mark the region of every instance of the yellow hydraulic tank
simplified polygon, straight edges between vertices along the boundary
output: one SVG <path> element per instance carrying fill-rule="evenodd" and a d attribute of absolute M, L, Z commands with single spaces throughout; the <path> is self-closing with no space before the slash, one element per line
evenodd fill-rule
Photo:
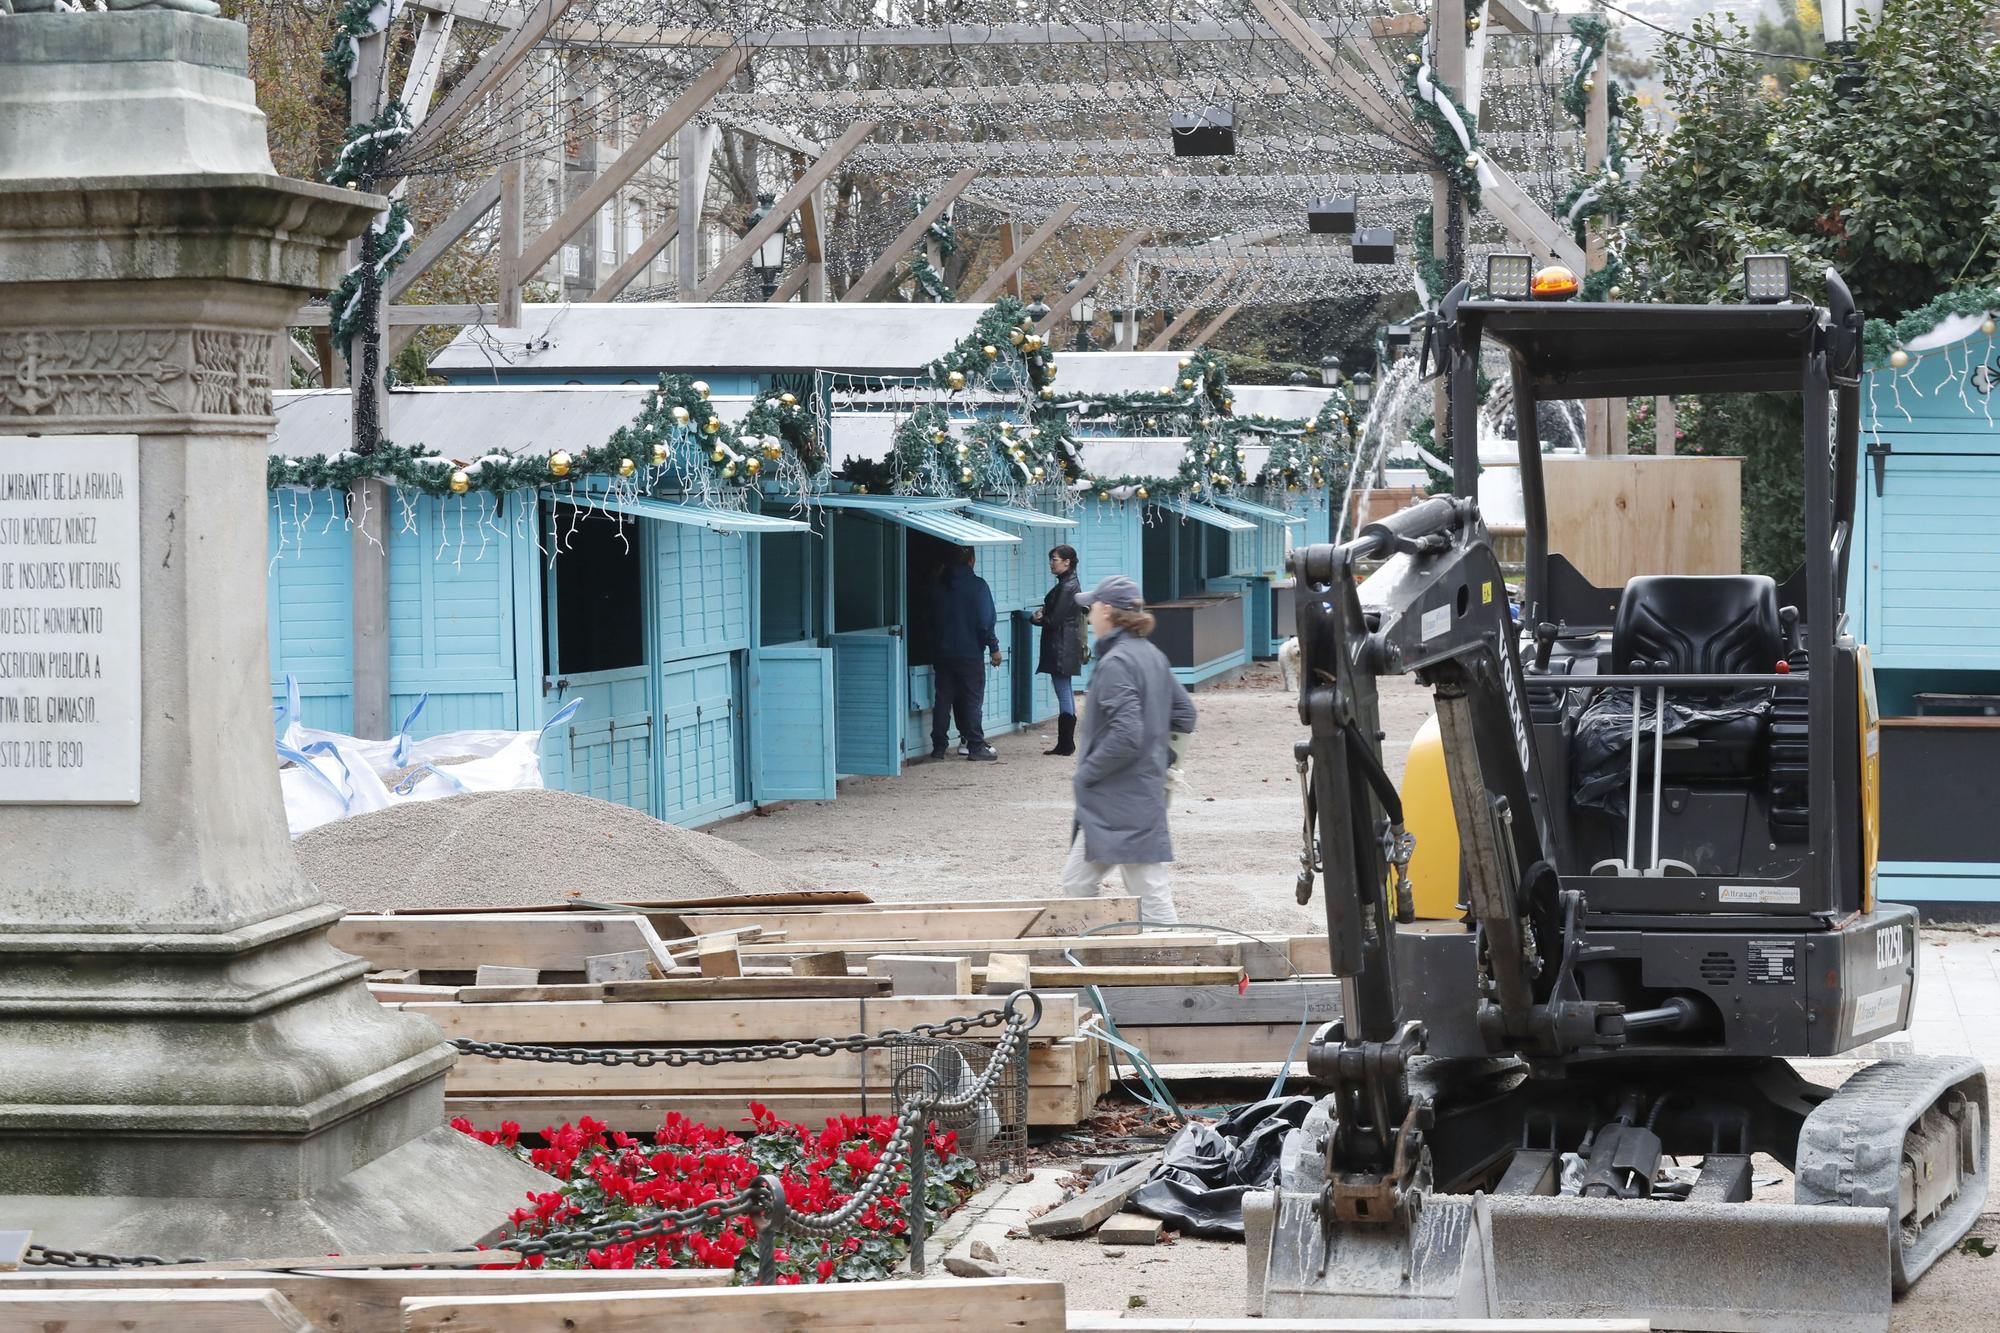
<path fill-rule="evenodd" d="M 1417 918 L 1431 920 L 1456 919 L 1462 915 L 1458 905 L 1460 893 L 1460 847 L 1437 719 L 1433 715 L 1422 724 L 1411 744 L 1400 789 L 1406 828 L 1416 842 L 1409 870 Z"/>

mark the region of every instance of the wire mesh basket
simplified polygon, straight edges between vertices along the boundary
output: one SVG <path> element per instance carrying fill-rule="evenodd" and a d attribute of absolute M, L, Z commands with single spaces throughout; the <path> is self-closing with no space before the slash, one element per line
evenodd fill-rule
<path fill-rule="evenodd" d="M 1010 1067 L 997 1075 L 987 1095 L 957 1113 L 941 1113 L 935 1117 L 940 1128 L 957 1132 L 959 1147 L 983 1166 L 1002 1162 L 1018 1173 L 1026 1169 L 1028 1081 L 1027 1044 L 1023 1041 L 1008 1062 Z M 924 1037 L 897 1038 L 889 1047 L 892 1087 L 910 1087 L 924 1075 L 904 1072 L 929 1067 L 932 1087 L 949 1098 L 980 1080 L 995 1057 L 994 1047 L 984 1043 Z"/>

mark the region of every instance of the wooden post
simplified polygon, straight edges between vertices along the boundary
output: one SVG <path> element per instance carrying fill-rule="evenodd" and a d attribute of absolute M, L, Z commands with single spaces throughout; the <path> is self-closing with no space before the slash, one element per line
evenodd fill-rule
<path fill-rule="evenodd" d="M 1051 240 L 1057 232 L 1082 206 L 1079 201 L 1068 201 L 1058 206 L 1043 223 L 993 270 L 969 299 L 975 304 L 993 300 L 1028 260 Z"/>
<path fill-rule="evenodd" d="M 678 209 L 679 228 L 676 245 L 676 288 L 682 299 L 690 299 L 700 276 L 700 229 L 709 169 L 720 132 L 716 127 L 689 123 L 679 130 L 677 139 Z"/>
<path fill-rule="evenodd" d="M 1462 99 L 1465 90 L 1466 60 L 1464 40 L 1465 0 L 1434 0 L 1430 42 L 1433 76 L 1439 85 Z M 1432 175 L 1432 247 L 1448 287 L 1463 275 L 1453 267 L 1452 254 L 1464 234 L 1464 199 L 1453 206 L 1454 193 L 1449 178 L 1441 171 Z M 1451 459 L 1450 373 L 1437 377 L 1433 392 L 1433 440 L 1441 457 Z M 1443 300 L 1445 291 L 1430 293 L 1433 301 Z"/>
<path fill-rule="evenodd" d="M 390 502 L 387 484 L 372 478 L 351 483 L 348 493 L 351 539 L 352 726 L 355 734 L 364 738 L 387 738 L 390 724 L 387 515 Z M 378 287 L 372 306 L 372 328 L 357 329 L 348 349 L 347 381 L 350 388 L 351 446 L 361 453 L 371 449 L 387 429 L 379 381 L 387 303 Z M 359 40 L 350 86 L 350 120 L 358 124 L 373 119 L 387 102 L 387 34 L 378 34 Z M 362 262 L 367 248 L 350 248 L 355 262 Z"/>
<path fill-rule="evenodd" d="M 1599 399 L 1585 403 L 1586 453 L 1599 456 L 1627 453 L 1627 408 L 1624 399 Z M 1609 130 L 1607 68 L 1601 53 L 1591 73 L 1593 86 L 1588 98 L 1585 126 L 1585 146 L 1586 168 L 1593 175 L 1602 170 L 1608 158 Z M 1593 220 L 1587 226 L 1586 265 L 1589 273 L 1601 272 L 1607 261 L 1606 242 L 1600 225 Z"/>
<path fill-rule="evenodd" d="M 840 298 L 848 303 L 872 301 L 884 283 L 894 275 L 908 251 L 924 236 L 928 228 L 980 174 L 980 167 L 963 168 L 930 197 L 915 219 L 909 223 Z"/>
<path fill-rule="evenodd" d="M 723 257 L 714 270 L 692 289 L 692 300 L 710 301 L 750 260 L 761 243 L 785 225 L 820 185 L 834 173 L 853 151 L 866 141 L 877 123 L 863 118 L 855 122 L 812 163 L 759 224 L 743 236 Z"/>
<path fill-rule="evenodd" d="M 1669 394 L 1656 397 L 1655 450 L 1656 456 L 1673 457 L 1677 451 L 1677 427 L 1675 401 Z"/>
<path fill-rule="evenodd" d="M 524 228 L 524 163 L 517 159 L 506 163 L 500 168 L 501 186 L 497 263 L 499 322 L 502 327 L 519 327 L 523 324 L 521 283 L 528 275 L 522 271 L 521 262 Z"/>
<path fill-rule="evenodd" d="M 1136 249 L 1150 239 L 1152 233 L 1146 228 L 1140 228 L 1126 235 L 1076 282 L 1057 295 L 1048 314 L 1037 326 L 1037 330 L 1046 336 L 1056 323 L 1067 317 L 1071 309 L 1100 285 L 1106 277 Z"/>

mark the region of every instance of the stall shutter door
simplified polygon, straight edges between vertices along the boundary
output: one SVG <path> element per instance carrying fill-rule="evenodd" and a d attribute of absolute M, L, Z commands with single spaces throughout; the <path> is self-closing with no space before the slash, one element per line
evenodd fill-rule
<path fill-rule="evenodd" d="M 288 673 L 298 682 L 303 723 L 308 727 L 347 733 L 352 731 L 352 537 L 340 518 L 342 497 L 329 492 L 280 491 L 273 494 L 268 522 L 268 562 L 267 585 L 271 694 L 275 705 L 284 702 Z"/>
<path fill-rule="evenodd" d="M 982 705 L 981 726 L 989 735 L 1009 730 L 1017 724 L 1014 715 L 1014 667 L 1011 657 L 1003 657 L 1003 664 L 995 668 L 988 661 L 985 667 L 985 691 Z M 1001 612 L 995 631 L 1002 642 L 1011 648 L 1014 638 L 1012 613 Z"/>
<path fill-rule="evenodd" d="M 389 603 L 391 715 L 399 722 L 425 693 L 430 698 L 411 730 L 418 738 L 457 730 L 508 730 L 517 729 L 512 534 L 505 507 L 496 510 L 494 496 L 479 494 L 446 499 L 404 494 L 398 502 L 408 508 L 389 533 Z M 522 496 L 509 496 L 503 504 L 528 503 Z"/>
<path fill-rule="evenodd" d="M 1910 434 L 1896 438 L 1882 458 L 1864 458 L 1860 485 L 1867 508 L 1867 633 L 1877 668 L 1988 668 L 2000 655 L 2000 516 L 2000 458 L 1986 455 L 1923 451 L 1928 447 L 1950 447 L 1956 441 Z M 1874 463 L 1881 463 L 1879 494 Z"/>
<path fill-rule="evenodd" d="M 835 754 L 832 651 L 806 643 L 760 648 L 753 656 L 751 699 L 755 751 L 752 768 L 752 797 L 759 802 L 832 799 L 835 794 Z"/>
<path fill-rule="evenodd" d="M 653 813 L 652 753 L 653 730 L 645 667 L 598 673 L 570 691 L 567 698 L 582 699 L 582 708 L 567 727 L 565 790 Z"/>
<path fill-rule="evenodd" d="M 749 646 L 749 538 L 712 533 L 692 525 L 657 522 L 649 535 L 657 563 L 657 598 L 660 653 L 664 659 L 691 658 Z"/>
<path fill-rule="evenodd" d="M 693 822 L 723 813 L 737 802 L 736 716 L 733 656 L 724 654 L 668 664 L 662 674 L 664 785 L 661 817 L 671 822 Z"/>
<path fill-rule="evenodd" d="M 874 629 L 832 635 L 837 771 L 843 774 L 897 776 L 900 772 L 906 688 L 904 642 L 899 633 L 888 629 Z"/>

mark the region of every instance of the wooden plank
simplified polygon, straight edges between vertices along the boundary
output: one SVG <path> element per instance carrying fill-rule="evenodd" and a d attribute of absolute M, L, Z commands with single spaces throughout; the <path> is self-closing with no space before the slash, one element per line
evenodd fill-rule
<path fill-rule="evenodd" d="M 1047 335 L 1057 322 L 1068 316 L 1072 307 L 1089 294 L 1120 264 L 1137 248 L 1151 239 L 1152 233 L 1148 228 L 1139 228 L 1127 234 L 1085 272 L 1080 280 L 1055 293 L 1049 312 L 1035 327 L 1038 332 Z"/>
<path fill-rule="evenodd" d="M 1315 1024 L 1340 1016 L 1340 982 L 1326 979 L 1309 982 L 1254 982 L 1240 994 L 1235 986 L 1148 986 L 1104 987 L 1100 990 L 1110 1017 L 1122 1029 L 1133 1026 L 1270 1024 L 1295 1028 L 1303 1016 Z"/>
<path fill-rule="evenodd" d="M 895 272 L 901 262 L 923 238 L 928 228 L 980 174 L 981 168 L 972 166 L 962 169 L 934 191 L 913 221 L 897 235 L 842 297 L 843 302 L 864 302 L 874 300 L 879 289 Z"/>
<path fill-rule="evenodd" d="M 866 1080 L 870 1086 L 890 1088 L 894 1070 L 894 1052 L 879 1049 L 864 1053 L 843 1052 L 824 1056 L 807 1055 L 797 1060 L 726 1063 L 710 1066 L 586 1066 L 461 1055 L 446 1077 L 447 1095 L 558 1095 L 572 1092 L 686 1095 L 737 1091 L 747 1096 L 787 1089 L 814 1091 L 837 1090 Z M 1082 1037 L 1031 1045 L 1028 1062 L 1029 1086 L 1073 1087 L 1081 1082 Z"/>
<path fill-rule="evenodd" d="M 466 1118 L 478 1128 L 495 1129 L 505 1120 L 536 1130 L 588 1115 L 614 1129 L 636 1134 L 657 1132 L 667 1112 L 737 1131 L 749 1126 L 748 1102 L 755 1099 L 781 1118 L 817 1128 L 834 1115 L 894 1114 L 896 1103 L 892 1089 L 884 1085 L 868 1088 L 865 1098 L 860 1088 L 809 1090 L 731 1091 L 695 1094 L 617 1094 L 569 1092 L 551 1096 L 453 1094 L 446 1098 L 446 1116 Z M 1086 1082 L 1074 1087 L 1031 1085 L 1028 1091 L 1028 1124 L 1039 1127 L 1072 1127 L 1088 1119 L 1105 1090 L 1103 1083 Z"/>
<path fill-rule="evenodd" d="M 32 1233 L 25 1230 L 0 1230 L 0 1272 L 11 1272 L 20 1267 L 32 1238 Z"/>
<path fill-rule="evenodd" d="M 1218 1064 L 1283 1061 L 1297 1039 L 1299 1060 L 1303 1060 L 1306 1045 L 1299 1035 L 1299 1023 L 1296 1018 L 1286 1023 L 1257 1023 L 1214 1025 L 1119 1025 L 1119 1035 L 1142 1050 L 1153 1064 Z"/>
<path fill-rule="evenodd" d="M 286 1272 L 172 1269 L 54 1272 L 40 1270 L 0 1276 L 0 1292 L 98 1290 L 115 1293 L 147 1289 L 224 1292 L 270 1289 L 285 1297 L 314 1326 L 329 1333 L 396 1333 L 401 1327 L 401 1301 L 408 1297 L 495 1295 L 530 1293 L 569 1294 L 610 1290 L 708 1288 L 728 1286 L 728 1270 L 690 1269 L 608 1271 L 583 1270 L 477 1271 L 402 1270 L 346 1271 L 317 1268 Z M 184 1333 L 205 1333 L 190 1324 Z"/>
<path fill-rule="evenodd" d="M 703 940 L 699 948 L 698 963 L 702 975 L 707 978 L 740 978 L 742 974 L 742 964 L 734 938 L 727 936 L 715 936 Z"/>
<path fill-rule="evenodd" d="M 539 968 L 488 964 L 479 966 L 476 971 L 475 986 L 510 987 L 530 987 L 539 984 Z"/>
<path fill-rule="evenodd" d="M 387 914 L 401 916 L 533 914 L 591 912 L 636 913 L 649 915 L 715 907 L 799 907 L 815 905 L 834 906 L 844 909 L 871 905 L 873 900 L 866 892 L 847 890 L 793 890 L 764 893 L 717 895 L 671 900 L 637 900 L 627 903 L 604 903 L 574 895 L 552 903 L 477 906 L 467 905 L 445 907 L 423 906 L 394 908 Z"/>
<path fill-rule="evenodd" d="M 747 975 L 737 978 L 705 978 L 683 973 L 665 978 L 636 981 L 547 985 L 529 988 L 491 987 L 436 988 L 449 994 L 413 998 L 456 999 L 463 1003 L 518 1003 L 540 1001 L 608 1001 L 623 1002 L 669 1000 L 854 999 L 890 994 L 890 988 L 881 978 L 859 977 L 800 978 L 789 975 Z"/>
<path fill-rule="evenodd" d="M 369 991 L 381 1003 L 388 1005 L 409 1002 L 435 1002 L 452 1000 L 458 996 L 462 988 L 448 985 L 400 984 L 381 984 L 369 983 Z M 523 988 L 495 988 L 507 990 L 518 990 Z"/>
<path fill-rule="evenodd" d="M 594 302 L 614 300 L 640 275 L 651 262 L 678 234 L 679 214 L 670 210 L 661 224 L 646 235 L 641 242 L 591 294 L 588 299 Z"/>
<path fill-rule="evenodd" d="M 659 969 L 649 950 L 635 950 L 588 957 L 585 961 L 586 988 L 597 990 L 605 983 L 656 979 Z"/>
<path fill-rule="evenodd" d="M 369 960 L 373 969 L 470 970 L 483 963 L 536 967 L 545 971 L 582 972 L 587 956 L 646 948 L 658 939 L 644 915 L 562 914 L 500 917 L 458 914 L 429 916 L 348 915 L 332 927 L 328 937 L 334 947 Z"/>
<path fill-rule="evenodd" d="M 1046 245 L 1082 206 L 1079 201 L 1066 201 L 1055 208 L 1043 223 L 990 273 L 968 300 L 972 303 L 990 302 L 1033 255 Z"/>
<path fill-rule="evenodd" d="M 1098 1230 L 1097 1238 L 1100 1243 L 1106 1245 L 1151 1246 L 1158 1244 L 1163 1224 L 1160 1219 L 1132 1213 L 1119 1213 L 1104 1222 Z"/>
<path fill-rule="evenodd" d="M 1032 1236 L 1060 1237 L 1084 1234 L 1121 1210 L 1125 1202 L 1148 1178 L 1163 1156 L 1155 1152 L 1121 1171 L 1112 1174 L 1077 1196 L 1045 1214 L 1029 1221 L 1028 1230 Z"/>
<path fill-rule="evenodd" d="M 702 1001 L 552 1002 L 470 1004 L 427 1002 L 396 1006 L 435 1021 L 447 1036 L 541 1044 L 588 1042 L 645 1044 L 778 1041 L 891 1029 L 904 1030 L 996 1007 L 992 996 L 884 997 L 854 1000 L 763 999 L 721 1004 Z M 1077 1035 L 1079 1007 L 1073 996 L 1047 997 L 1033 1039 L 1061 1039 Z M 634 989 L 680 983 L 624 983 Z M 882 985 L 879 978 L 856 979 Z"/>
<path fill-rule="evenodd" d="M 974 992 L 973 975 L 968 959 L 953 956 L 909 955 L 886 954 L 871 957 L 866 964 L 870 975 L 889 978 L 892 993 L 898 995 L 962 995 Z"/>
<path fill-rule="evenodd" d="M 1031 985 L 1045 993 L 1092 985 L 1128 990 L 1162 987 L 1166 988 L 1235 986 L 1244 973 L 1240 967 L 1225 965 L 1202 965 L 1172 963 L 1133 965 L 1040 966 L 1030 968 Z M 984 969 L 973 969 L 976 979 Z"/>
<path fill-rule="evenodd" d="M 1071 962 L 1064 953 L 1072 953 L 1080 963 L 1132 965 L 1186 963 L 1206 965 L 1242 965 L 1244 945 L 1212 935 L 1176 934 L 1147 936 L 1111 935 L 1088 937 L 1038 937 L 1006 940 L 881 940 L 844 942 L 845 951 L 852 955 L 897 954 L 964 954 L 977 967 L 985 966 L 990 952 L 1027 954 L 1032 966 L 1061 966 Z M 798 954 L 800 945 L 760 943 L 745 948 L 746 957 L 768 958 Z"/>
<path fill-rule="evenodd" d="M 709 911 L 682 914 L 681 921 L 691 930 L 708 931 L 755 925 L 782 932 L 793 943 L 828 941 L 916 939 L 939 940 L 964 939 L 1009 939 L 1027 935 L 1044 910 L 1037 907 L 979 909 L 942 912 L 925 906 L 894 910 L 794 912 L 731 912 Z"/>
<path fill-rule="evenodd" d="M 1410 1316 L 1402 1314 L 1335 1318 L 1263 1318 L 1258 1316 L 1130 1318 L 1123 1312 L 1078 1311 L 1068 1314 L 1067 1333 L 1649 1333 L 1653 1326 L 1648 1319 L 1602 1318 L 1471 1318 Z"/>
<path fill-rule="evenodd" d="M 181 1291 L 157 1286 L 124 1290 L 0 1291 L 0 1333 L 128 1333 L 132 1330 L 182 1328 L 209 1333 L 316 1333 L 315 1325 L 274 1289 L 267 1286 L 233 1291 Z"/>
<path fill-rule="evenodd" d="M 1030 959 L 1024 954 L 993 953 L 989 955 L 983 973 L 983 990 L 989 994 L 1009 994 L 1030 987 Z"/>
<path fill-rule="evenodd" d="M 700 1328 L 706 1333 L 766 1333 L 780 1329 L 810 1330 L 814 1333 L 871 1333 L 884 1328 L 960 1329 L 972 1333 L 1063 1333 L 1065 1322 L 1064 1288 L 1060 1282 L 1011 1278 L 967 1280 L 957 1279 L 785 1287 L 746 1287 L 713 1291 L 615 1293 L 573 1296 L 505 1296 L 412 1299 L 404 1304 L 404 1333 L 534 1333 L 554 1329 L 586 1329 L 593 1333 L 651 1333 L 664 1328 Z"/>
<path fill-rule="evenodd" d="M 1639 574 L 1733 574 L 1741 571 L 1741 460 L 1736 458 L 1624 456 L 1550 459 L 1544 469 L 1550 541 L 1596 586 L 1617 588 Z"/>
<path fill-rule="evenodd" d="M 808 977 L 829 977 L 842 978 L 848 975 L 848 954 L 844 951 L 836 950 L 799 955 L 793 958 L 791 969 L 795 976 Z"/>

